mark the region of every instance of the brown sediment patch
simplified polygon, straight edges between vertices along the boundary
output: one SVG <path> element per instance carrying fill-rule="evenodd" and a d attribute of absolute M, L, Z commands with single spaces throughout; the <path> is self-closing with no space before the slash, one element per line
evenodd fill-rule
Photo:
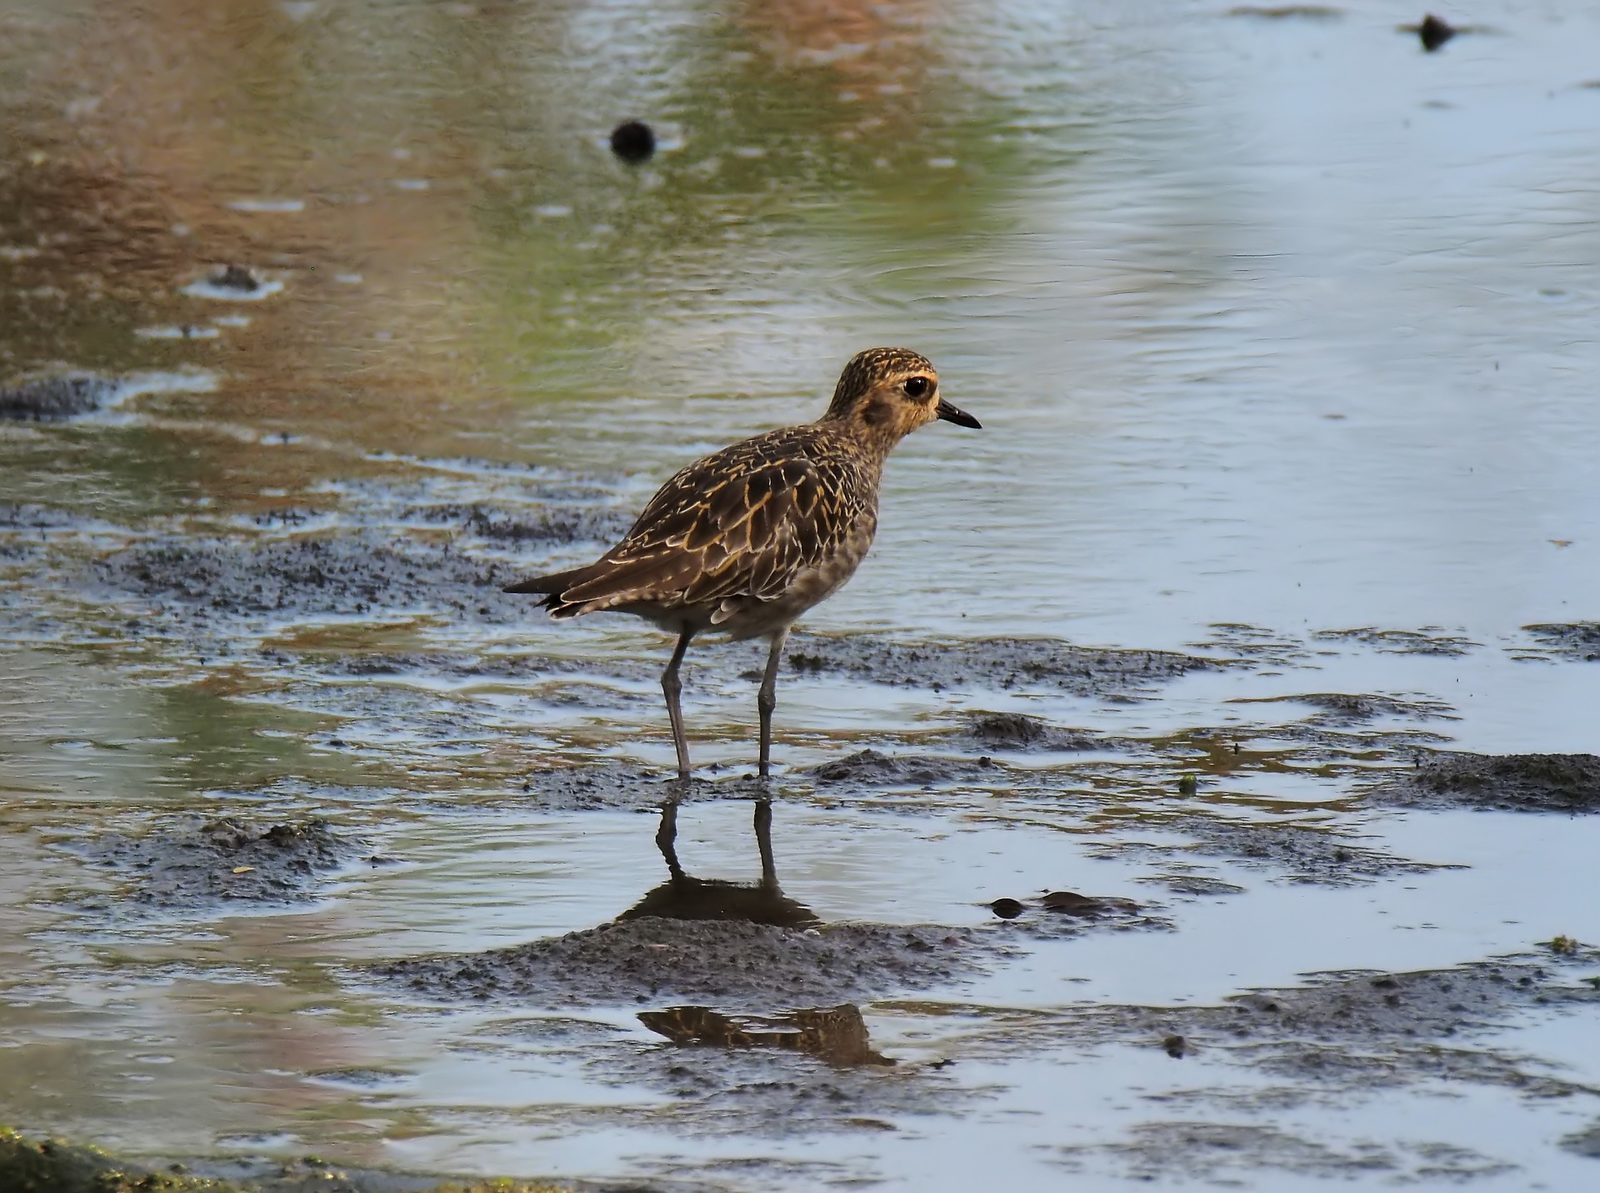
<path fill-rule="evenodd" d="M 1122 738 L 1115 738 L 1090 730 L 1059 727 L 1035 717 L 1013 712 L 975 714 L 966 728 L 953 735 L 955 740 L 964 740 L 982 750 L 1060 752 L 1064 753 L 1127 749 L 1138 744 Z"/>
<path fill-rule="evenodd" d="M 1523 626 L 1523 630 L 1537 638 L 1544 653 L 1570 660 L 1587 662 L 1600 661 L 1600 622 L 1588 621 L 1571 623 L 1536 623 Z"/>
<path fill-rule="evenodd" d="M 474 954 L 449 954 L 400 960 L 373 966 L 370 972 L 432 997 L 476 1001 L 508 999 L 548 1006 L 681 1002 L 760 1012 L 854 1001 L 960 981 L 976 974 L 1001 946 L 970 929 L 854 924 L 836 924 L 800 929 L 737 921 L 724 922 L 640 917 L 513 947 Z"/>
<path fill-rule="evenodd" d="M 1006 771 L 1001 765 L 988 757 L 970 758 L 915 754 L 888 755 L 873 749 L 863 749 L 853 754 L 818 765 L 808 773 L 823 784 L 850 783 L 866 786 L 906 785 L 924 787 L 945 783 L 975 780 L 996 782 L 1004 779 Z"/>
<path fill-rule="evenodd" d="M 1296 1097 L 1306 1101 L 1328 1085 L 1347 1088 L 1398 1087 L 1434 1079 L 1512 1086 L 1535 1096 L 1583 1091 L 1600 1097 L 1600 1090 L 1552 1073 L 1529 1074 L 1526 1059 L 1472 1047 L 1472 1036 L 1495 1029 L 1518 1012 L 1534 1008 L 1591 1010 L 1600 1005 L 1600 991 L 1589 979 L 1600 958 L 1600 951 L 1580 945 L 1573 954 L 1486 960 L 1444 969 L 1408 972 L 1348 971 L 1314 975 L 1304 985 L 1246 991 L 1212 1006 L 1149 1007 L 1093 1004 L 1040 1014 L 1036 1031 L 1058 1032 L 1080 1044 L 1123 1043 L 1162 1046 L 1172 1037 L 1182 1038 L 1189 1050 L 1213 1052 L 1260 1071 L 1304 1082 Z"/>
<path fill-rule="evenodd" d="M 1383 717 L 1419 720 L 1458 719 L 1449 705 L 1439 701 L 1427 699 L 1411 699 L 1379 694 L 1306 693 L 1280 696 L 1239 699 L 1232 703 L 1298 703 L 1312 706 L 1320 710 L 1309 719 L 1322 723 L 1341 724 L 1364 722 Z"/>
<path fill-rule="evenodd" d="M 1082 1160 L 1096 1153 L 1121 1161 L 1131 1178 L 1142 1182 L 1197 1181 L 1236 1187 L 1272 1171 L 1326 1179 L 1386 1176 L 1389 1181 L 1451 1180 L 1458 1181 L 1514 1171 L 1513 1166 L 1458 1147 L 1428 1143 L 1383 1146 L 1365 1141 L 1342 1147 L 1300 1137 L 1284 1129 L 1255 1122 L 1239 1123 L 1160 1121 L 1136 1125 L 1122 1141 L 1060 1148 L 1057 1159 L 1068 1169 L 1082 1167 Z"/>
<path fill-rule="evenodd" d="M 91 900 L 91 907 L 131 904 L 165 910 L 190 908 L 218 902 L 303 902 L 317 897 L 319 880 L 367 856 L 369 863 L 381 862 L 367 844 L 319 819 L 256 826 L 233 816 L 210 819 L 185 814 L 135 837 L 115 831 L 73 846 L 75 852 L 114 871 L 121 884 L 114 897 Z"/>
<path fill-rule="evenodd" d="M 1133 839 L 1103 841 L 1089 847 L 1090 856 L 1134 856 L 1145 854 L 1163 857 L 1213 856 L 1272 871 L 1293 882 L 1332 886 L 1356 885 L 1392 875 L 1423 872 L 1452 867 L 1403 858 L 1359 843 L 1358 839 L 1336 831 L 1296 824 L 1226 821 L 1199 815 L 1184 815 L 1163 822 L 1162 829 L 1185 836 L 1188 840 L 1161 844 Z"/>
<path fill-rule="evenodd" d="M 934 644 L 897 641 L 863 634 L 836 638 L 813 634 L 797 634 L 787 658 L 794 671 L 840 672 L 887 684 L 934 688 L 1055 689 L 1082 695 L 1122 698 L 1145 695 L 1152 685 L 1175 679 L 1194 671 L 1218 668 L 1221 662 L 1169 651 L 1080 647 L 1060 640 L 1013 638 L 973 639 Z"/>
<path fill-rule="evenodd" d="M 1416 758 L 1414 767 L 1372 786 L 1365 794 L 1371 802 L 1400 806 L 1438 809 L 1465 808 L 1528 812 L 1584 813 L 1600 811 L 1600 757 L 1592 754 L 1548 754 L 1486 755 L 1463 752 L 1425 754 Z"/>
<path fill-rule="evenodd" d="M 1415 655 L 1433 655 L 1445 657 L 1460 657 L 1482 645 L 1438 626 L 1424 626 L 1413 630 L 1389 629 L 1368 626 L 1343 629 L 1320 630 L 1311 635 L 1319 641 L 1357 642 L 1385 653 Z"/>
<path fill-rule="evenodd" d="M 474 620 L 505 621 L 526 611 L 497 590 L 511 575 L 504 565 L 473 558 L 445 544 L 433 544 L 365 533 L 262 540 L 180 538 L 130 547 L 96 563 L 93 571 L 101 584 L 147 598 L 160 598 L 178 605 L 188 619 L 205 620 L 209 615 L 340 616 L 367 615 L 384 610 L 435 610 Z"/>
<path fill-rule="evenodd" d="M 1288 637 L 1275 630 L 1247 623 L 1221 622 L 1209 625 L 1210 637 L 1187 645 L 1194 649 L 1223 652 L 1256 665 L 1285 667 L 1296 666 L 1311 658 L 1313 653 L 1301 639 Z"/>

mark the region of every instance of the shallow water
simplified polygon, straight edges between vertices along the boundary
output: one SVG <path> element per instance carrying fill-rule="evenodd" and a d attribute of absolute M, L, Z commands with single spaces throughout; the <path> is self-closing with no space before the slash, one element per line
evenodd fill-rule
<path fill-rule="evenodd" d="M 461 1173 L 544 1173 L 793 1189 L 860 1180 L 904 1188 L 1049 1187 L 1067 1178 L 1112 1188 L 1150 1175 L 1313 1188 L 1330 1180 L 1471 1177 L 1484 1188 L 1574 1188 L 1595 1163 L 1556 1145 L 1600 1116 L 1593 1014 L 1509 1013 L 1483 1042 L 1587 1088 L 1536 1101 L 1505 1083 L 1417 1085 L 1272 1101 L 1284 1084 L 1246 1067 L 1073 1036 L 1080 1004 L 1204 1005 L 1316 971 L 1443 968 L 1599 932 L 1598 827 L 1581 817 L 1380 809 L 1360 800 L 1361 779 L 1405 762 L 1395 741 L 1328 759 L 1280 730 L 1307 711 L 1275 698 L 1329 692 L 1439 701 L 1451 718 L 1365 722 L 1485 753 L 1592 751 L 1600 669 L 1550 653 L 1523 625 L 1595 616 L 1600 289 L 1598 15 L 1548 3 L 1479 5 L 1476 30 L 1427 55 L 1379 3 L 1274 19 L 1213 5 L 885 4 L 44 4 L 0 4 L 0 377 L 65 367 L 116 375 L 103 410 L 65 423 L 0 423 L 1 545 L 0 887 L 13 918 L 0 942 L 0 1119 L 153 1155 L 325 1153 L 350 1163 Z M 919 347 L 983 432 L 936 425 L 904 444 L 889 470 L 875 555 L 807 628 L 936 643 L 1011 634 L 1249 661 L 1156 684 L 1139 700 L 972 683 L 890 686 L 834 672 L 784 674 L 774 844 L 784 891 L 824 920 L 980 927 L 1016 951 L 965 983 L 865 1004 L 868 1031 L 913 1096 L 870 1090 L 858 1115 L 772 1127 L 728 1098 L 691 1106 L 656 1072 L 683 1062 L 625 1006 L 446 1008 L 352 975 L 357 962 L 508 945 L 605 923 L 667 876 L 654 842 L 656 794 L 598 809 L 531 803 L 520 783 L 550 763 L 672 766 L 655 676 L 665 644 L 630 624 L 468 616 L 423 586 L 350 608 L 217 610 L 112 583 L 91 561 L 167 541 L 291 542 L 311 533 L 437 545 L 527 572 L 588 558 L 601 534 L 498 539 L 450 508 L 619 522 L 695 452 L 819 411 L 844 358 L 878 341 Z M 181 812 L 330 820 L 399 864 L 348 868 L 306 905 L 115 913 L 93 899 L 129 879 L 83 857 L 82 842 Z M 993 779 L 832 789 L 804 772 L 860 748 L 941 752 L 974 712 L 1017 712 L 1144 743 L 1140 751 L 1009 756 Z M 1327 826 L 1432 869 L 1320 884 L 1235 856 L 1149 853 L 1194 844 L 1182 815 Z M 755 710 L 746 654 L 712 647 L 692 655 L 686 702 L 696 763 L 749 767 Z M 1150 901 L 1173 928 L 1045 938 L 991 923 L 989 900 L 1065 887 Z M 705 798 L 684 808 L 677 847 L 691 874 L 754 881 L 760 872 L 745 800 Z M 1318 1147 L 1151 1170 L 1153 1154 L 1203 1151 L 1152 1126 L 1264 1122 Z M 638 169 L 610 157 L 607 130 L 629 115 L 655 123 L 662 150 Z M 1187 865 L 1242 892 L 1180 897 L 1150 883 Z M 531 678 L 438 661 L 549 659 Z"/>

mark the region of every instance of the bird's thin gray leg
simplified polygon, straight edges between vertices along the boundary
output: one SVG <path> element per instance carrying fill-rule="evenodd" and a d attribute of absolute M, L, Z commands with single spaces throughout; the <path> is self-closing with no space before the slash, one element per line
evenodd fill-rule
<path fill-rule="evenodd" d="M 775 688 L 782 653 L 789 631 L 785 628 L 772 635 L 767 663 L 757 699 L 760 726 L 759 737 L 759 775 L 766 778 L 769 773 L 769 765 L 772 715 L 776 703 Z"/>
<path fill-rule="evenodd" d="M 666 702 L 678 761 L 678 776 L 680 780 L 687 781 L 691 772 L 680 704 L 681 685 L 678 672 L 688 646 L 694 634 L 692 629 L 685 628 L 681 631 L 677 644 L 669 662 L 662 675 L 662 687 Z"/>

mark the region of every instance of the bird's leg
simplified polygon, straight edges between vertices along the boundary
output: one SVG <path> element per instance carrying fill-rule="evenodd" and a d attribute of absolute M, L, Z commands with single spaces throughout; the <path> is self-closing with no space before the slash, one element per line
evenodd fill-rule
<path fill-rule="evenodd" d="M 789 632 L 786 627 L 771 636 L 768 658 L 763 678 L 757 697 L 759 720 L 759 775 L 764 778 L 769 775 L 769 765 L 772 715 L 776 703 L 775 688 L 783 648 Z"/>
<path fill-rule="evenodd" d="M 662 687 L 666 702 L 678 761 L 678 779 L 686 782 L 690 775 L 690 766 L 680 704 L 681 682 L 677 674 L 694 631 L 686 627 L 681 632 L 673 654 L 662 675 Z"/>

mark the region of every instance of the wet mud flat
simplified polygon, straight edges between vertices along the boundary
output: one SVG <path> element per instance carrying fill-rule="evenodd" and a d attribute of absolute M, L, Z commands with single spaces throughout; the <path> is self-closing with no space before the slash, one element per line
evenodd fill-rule
<path fill-rule="evenodd" d="M 537 720 L 656 724 L 658 659 L 608 651 L 560 653 L 524 644 L 528 603 L 498 590 L 549 552 L 584 551 L 617 529 L 619 503 L 603 482 L 569 478 L 518 496 L 443 500 L 408 487 L 366 482 L 341 502 L 222 529 L 111 527 L 45 507 L 13 506 L 0 522 L 31 570 L 103 612 L 148 681 L 183 687 L 230 677 L 217 699 L 318 717 L 303 760 L 266 786 L 212 792 L 214 815 L 170 808 L 51 840 L 99 877 L 95 894 L 58 903 L 96 930 L 139 931 L 132 921 L 221 924 L 230 913 L 310 914 L 417 865 L 394 823 L 475 825 L 484 817 L 636 819 L 667 871 L 621 913 L 508 945 L 462 951 L 388 950 L 329 962 L 323 972 L 349 997 L 440 1032 L 442 1054 L 491 1067 L 536 1064 L 613 1095 L 612 1105 L 542 1103 L 537 1114 L 568 1132 L 624 1130 L 691 1141 L 711 1159 L 647 1166 L 634 1188 L 796 1186 L 847 1173 L 785 1151 L 798 1140 L 899 1138 L 908 1123 L 984 1119 L 1006 1104 L 1006 1072 L 1040 1054 L 1082 1065 L 1096 1054 L 1158 1057 L 1187 1076 L 1097 1141 L 1055 1144 L 1049 1166 L 1121 1179 L 1223 1180 L 1277 1173 L 1467 1179 L 1516 1171 L 1494 1152 L 1407 1138 L 1341 1144 L 1277 1112 L 1346 1105 L 1425 1086 L 1588 1104 L 1595 1087 L 1497 1039 L 1528 1016 L 1564 1022 L 1594 1015 L 1595 954 L 1576 939 L 1553 936 L 1541 952 L 1422 970 L 1340 972 L 1179 1006 L 1074 999 L 1067 983 L 1044 1005 L 1006 1006 L 1007 973 L 1121 940 L 1180 941 L 1197 918 L 1286 891 L 1381 892 L 1463 871 L 1446 850 L 1415 857 L 1383 839 L 1386 818 L 1450 813 L 1574 818 L 1597 810 L 1594 755 L 1481 755 L 1451 748 L 1459 714 L 1438 690 L 1333 690 L 1318 682 L 1325 652 L 1439 661 L 1527 649 L 1522 631 L 1486 645 L 1434 628 L 1293 634 L 1231 625 L 1191 652 L 1095 647 L 1040 637 L 925 642 L 878 634 L 796 634 L 784 680 L 870 702 L 875 689 L 940 708 L 938 714 L 825 743 L 767 785 L 736 765 L 709 764 L 685 790 L 651 766 L 573 735 L 554 756 L 526 738 L 529 693 Z M 916 923 L 819 911 L 795 883 L 779 886 L 770 834 L 809 814 L 836 834 L 889 823 L 920 839 L 993 817 L 1022 843 L 1038 823 L 1073 832 L 1082 843 L 1037 876 L 1041 888 L 981 867 L 938 875 L 966 909 Z M 728 806 L 755 809 L 761 881 L 695 876 L 679 860 L 676 825 Z M 746 714 L 759 648 L 704 651 L 692 661 L 695 690 Z M 383 1172 L 271 1171 L 234 1171 L 241 1188 L 422 1188 Z M 355 1067 L 307 1066 L 303 1079 L 382 1107 L 404 1102 L 412 1079 L 404 1063 L 373 1084 Z M 1258 694 L 1209 699 L 1174 723 L 1170 694 L 1193 682 Z M 1302 804 L 1263 802 L 1249 793 L 1284 782 L 1316 792 Z M 27 611 L 35 636 L 64 614 L 47 605 Z M 733 1173 L 713 1157 L 764 1145 Z M 1567 1155 L 1586 1155 L 1580 1126 L 1560 1136 Z M 490 1017 L 472 1030 L 448 1026 L 463 1011 Z M 1580 666 L 1566 655 L 1529 666 Z"/>

